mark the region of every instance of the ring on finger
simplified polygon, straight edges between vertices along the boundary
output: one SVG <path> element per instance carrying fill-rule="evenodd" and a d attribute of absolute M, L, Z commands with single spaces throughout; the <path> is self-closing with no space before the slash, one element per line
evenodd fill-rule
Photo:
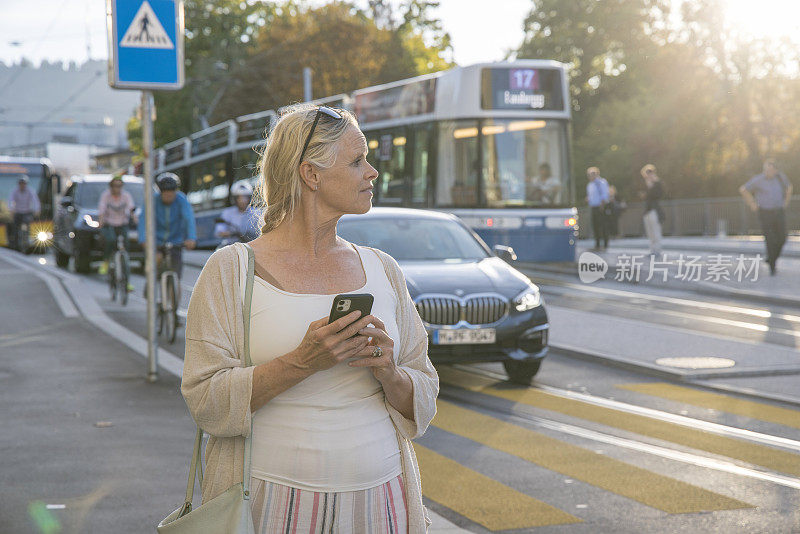
<path fill-rule="evenodd" d="M 382 356 L 382 348 L 378 346 L 377 346 L 373 349 L 372 356 L 374 358 L 378 358 Z"/>

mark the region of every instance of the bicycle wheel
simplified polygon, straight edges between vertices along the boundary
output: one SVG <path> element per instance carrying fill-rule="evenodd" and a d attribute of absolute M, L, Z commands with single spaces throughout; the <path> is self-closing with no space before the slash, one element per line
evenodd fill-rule
<path fill-rule="evenodd" d="M 176 335 L 176 315 L 177 307 L 176 296 L 175 279 L 173 276 L 169 276 L 166 280 L 166 294 L 164 300 L 168 305 L 164 310 L 164 316 L 166 329 L 165 334 L 171 344 L 174 342 Z"/>
<path fill-rule="evenodd" d="M 116 301 L 117 289 L 117 283 L 115 275 L 116 267 L 108 268 L 108 281 L 111 301 Z M 115 259 L 115 266 L 116 264 L 116 257 Z"/>
<path fill-rule="evenodd" d="M 127 303 L 128 299 L 128 290 L 127 288 L 129 281 L 127 274 L 127 269 L 128 259 L 126 254 L 118 253 L 118 260 L 115 264 L 115 274 L 117 281 L 117 291 L 120 296 L 120 302 L 124 307 Z"/>

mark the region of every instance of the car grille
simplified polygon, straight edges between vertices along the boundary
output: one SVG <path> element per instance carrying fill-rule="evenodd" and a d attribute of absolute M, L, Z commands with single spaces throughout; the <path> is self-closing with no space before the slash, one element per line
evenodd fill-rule
<path fill-rule="evenodd" d="M 424 322 L 433 325 L 454 325 L 461 321 L 474 325 L 490 324 L 498 321 L 507 313 L 508 305 L 507 301 L 499 297 L 489 296 L 467 297 L 463 302 L 453 297 L 428 297 L 420 299 L 415 306 Z"/>

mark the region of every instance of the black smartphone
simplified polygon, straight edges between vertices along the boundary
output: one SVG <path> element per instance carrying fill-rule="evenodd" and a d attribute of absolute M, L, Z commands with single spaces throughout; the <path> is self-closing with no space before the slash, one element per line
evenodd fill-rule
<path fill-rule="evenodd" d="M 361 312 L 359 319 L 371 313 L 374 299 L 373 295 L 366 293 L 362 294 L 342 294 L 338 295 L 334 298 L 329 318 L 329 324 L 357 310 Z"/>

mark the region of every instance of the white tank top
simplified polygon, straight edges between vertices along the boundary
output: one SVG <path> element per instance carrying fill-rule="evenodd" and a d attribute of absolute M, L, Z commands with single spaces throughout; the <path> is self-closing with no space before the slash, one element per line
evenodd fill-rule
<path fill-rule="evenodd" d="M 252 461 L 251 472 L 253 477 L 305 490 L 324 492 L 365 490 L 382 484 L 401 474 L 400 453 L 395 428 L 386 409 L 384 391 L 368 368 L 352 368 L 343 363 L 314 374 L 271 400 L 253 415 Z M 253 285 L 250 333 L 251 358 L 254 365 L 261 364 L 292 351 L 299 346 L 311 322 L 329 315 L 335 295 L 290 293 L 277 288 L 256 276 Z M 366 285 L 351 293 L 371 293 L 374 297 L 372 314 L 382 320 L 395 344 L 394 355 L 401 353 L 395 310 L 395 295 L 379 257 L 371 250 L 356 246 L 366 275 Z M 245 245 L 235 244 L 239 253 L 243 296 L 247 262 Z"/>

